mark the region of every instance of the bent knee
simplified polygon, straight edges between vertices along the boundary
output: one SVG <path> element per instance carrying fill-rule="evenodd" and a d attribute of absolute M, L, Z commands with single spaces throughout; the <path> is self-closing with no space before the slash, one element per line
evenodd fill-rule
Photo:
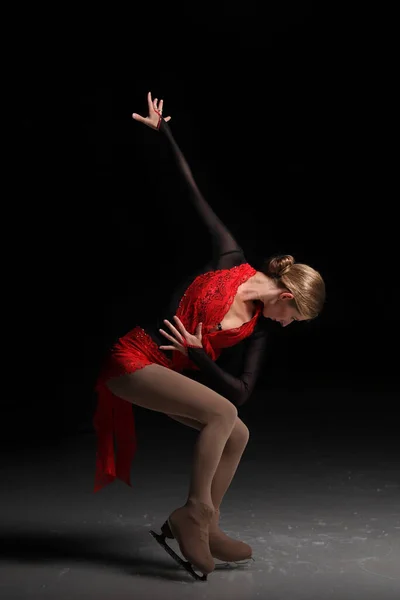
<path fill-rule="evenodd" d="M 217 420 L 222 421 L 226 425 L 233 429 L 235 422 L 237 418 L 237 410 L 235 406 L 230 402 L 224 398 L 218 397 L 216 401 L 208 404 L 207 408 L 203 407 L 204 412 L 201 418 L 198 419 L 205 424 Z"/>
<path fill-rule="evenodd" d="M 246 446 L 249 440 L 250 432 L 248 428 L 240 418 L 236 418 L 236 422 L 231 434 L 229 441 L 236 446 Z"/>
<path fill-rule="evenodd" d="M 225 421 L 229 423 L 233 426 L 238 418 L 238 412 L 236 408 L 231 402 L 227 401 L 220 404 L 218 408 L 218 416 L 222 417 Z"/>

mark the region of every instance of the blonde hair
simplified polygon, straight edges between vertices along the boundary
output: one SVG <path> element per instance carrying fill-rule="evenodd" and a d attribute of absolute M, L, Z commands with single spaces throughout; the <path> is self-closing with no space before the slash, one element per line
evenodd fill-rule
<path fill-rule="evenodd" d="M 279 284 L 293 294 L 296 307 L 300 314 L 306 319 L 313 319 L 318 316 L 321 311 L 325 301 L 325 284 L 319 272 L 305 264 L 295 262 L 293 256 L 289 255 L 271 257 L 266 263 L 263 271 L 266 275 L 279 281 Z"/>

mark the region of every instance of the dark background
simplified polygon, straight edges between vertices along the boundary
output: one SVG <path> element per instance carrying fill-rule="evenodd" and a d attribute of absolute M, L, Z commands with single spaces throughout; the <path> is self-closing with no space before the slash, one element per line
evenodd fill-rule
<path fill-rule="evenodd" d="M 156 133 L 131 120 L 131 112 L 146 113 L 146 92 L 165 100 L 164 115 L 172 114 L 171 126 L 205 196 L 243 246 L 252 265 L 274 253 L 289 253 L 320 270 L 327 284 L 327 302 L 323 314 L 312 324 L 295 324 L 273 337 L 257 393 L 243 411 L 250 421 L 287 423 L 289 429 L 301 422 L 332 427 L 340 435 L 347 431 L 388 431 L 395 423 L 397 376 L 397 265 L 395 199 L 390 182 L 395 165 L 390 153 L 390 80 L 385 76 L 389 53 L 376 37 L 386 38 L 373 15 L 321 14 L 308 2 L 285 2 L 273 7 L 249 2 L 190 5 L 133 5 L 126 14 L 98 9 L 88 16 L 75 11 L 47 17 L 46 28 L 38 15 L 26 16 L 18 36 L 23 64 L 16 74 L 20 201 L 16 207 L 23 257 L 18 266 L 18 319 L 16 329 L 18 364 L 17 392 L 4 401 L 11 416 L 5 437 L 19 439 L 21 433 L 34 438 L 90 431 L 95 401 L 93 386 L 104 353 L 115 337 L 160 312 L 176 282 L 207 260 L 210 240 L 192 211 L 168 150 Z"/>

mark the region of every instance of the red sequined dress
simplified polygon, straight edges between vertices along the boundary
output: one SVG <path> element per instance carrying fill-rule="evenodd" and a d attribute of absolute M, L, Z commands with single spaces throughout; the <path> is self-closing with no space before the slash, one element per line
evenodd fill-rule
<path fill-rule="evenodd" d="M 239 406 L 247 400 L 253 389 L 261 366 L 266 340 L 265 320 L 262 316 L 262 304 L 256 304 L 253 318 L 238 328 L 225 330 L 219 326 L 234 300 L 238 287 L 256 273 L 255 269 L 247 263 L 242 249 L 205 200 L 194 181 L 191 171 L 167 124 L 162 120 L 160 131 L 167 139 L 172 148 L 180 170 L 188 186 L 189 198 L 210 232 L 213 243 L 213 260 L 202 272 L 196 275 L 181 289 L 177 290 L 166 313 L 166 319 L 177 315 L 187 330 L 193 333 L 201 321 L 203 348 L 188 348 L 188 357 L 179 352 L 165 353 L 158 348 L 167 342 L 158 332 L 158 327 L 136 327 L 118 340 L 111 350 L 97 382 L 98 401 L 94 419 L 94 425 L 97 436 L 96 468 L 94 491 L 98 491 L 117 477 L 130 486 L 130 468 L 136 449 L 135 425 L 132 404 L 113 395 L 106 385 L 108 379 L 143 368 L 153 363 L 187 374 L 197 370 L 201 376 L 201 381 Z M 229 352 L 230 369 L 224 368 L 217 363 L 224 352 Z M 114 440 L 117 444 L 114 453 Z"/>

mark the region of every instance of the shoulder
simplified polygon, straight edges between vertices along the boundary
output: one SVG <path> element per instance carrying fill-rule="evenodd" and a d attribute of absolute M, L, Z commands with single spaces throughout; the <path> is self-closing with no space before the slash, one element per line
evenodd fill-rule
<path fill-rule="evenodd" d="M 242 249 L 238 247 L 237 249 L 226 252 L 219 254 L 215 263 L 215 270 L 224 269 L 229 269 L 247 263 L 246 258 Z"/>

